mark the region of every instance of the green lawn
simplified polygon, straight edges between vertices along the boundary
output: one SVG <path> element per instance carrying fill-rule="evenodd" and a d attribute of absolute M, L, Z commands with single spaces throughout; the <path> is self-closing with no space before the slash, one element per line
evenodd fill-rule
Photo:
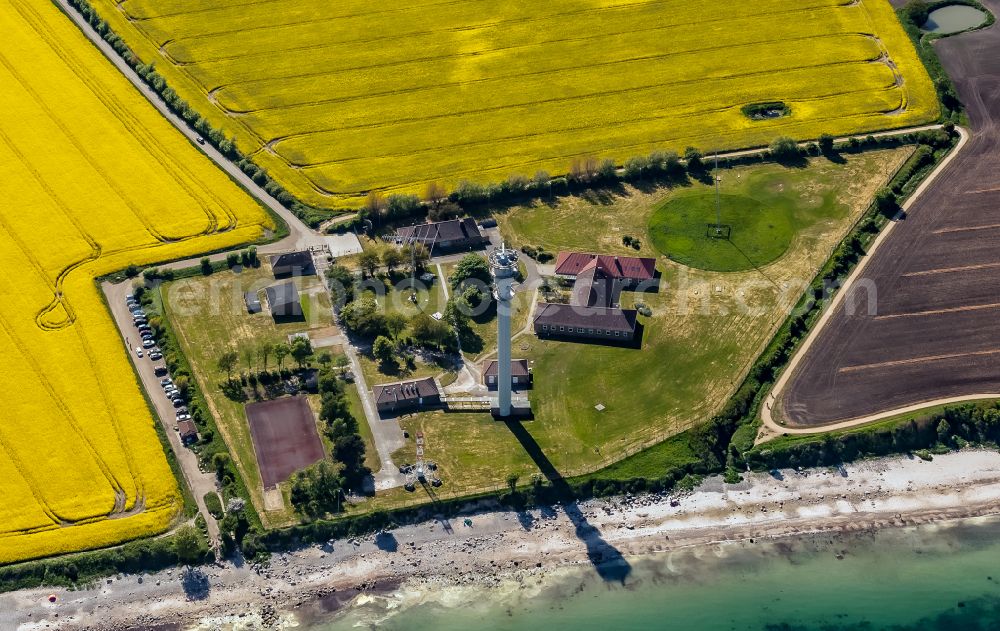
<path fill-rule="evenodd" d="M 505 423 L 495 421 L 489 413 L 449 413 L 439 411 L 405 416 L 400 419 L 400 425 L 411 437 L 403 448 L 393 454 L 393 461 L 398 464 L 415 463 L 416 453 L 415 436 L 418 431 L 423 432 L 425 441 L 425 458 L 438 464 L 438 474 L 444 483 L 439 492 L 444 496 L 469 493 L 487 488 L 502 487 L 509 473 L 518 474 L 525 481 L 538 470 L 519 441 Z M 525 425 L 530 432 L 535 424 L 529 423 Z"/>
<path fill-rule="evenodd" d="M 369 286 L 364 293 L 373 297 L 385 313 L 399 313 L 410 318 L 421 312 L 430 315 L 436 312 L 443 312 L 446 304 L 441 279 L 437 277 L 435 267 L 431 266 L 428 271 L 435 275 L 435 281 L 427 287 L 417 278 L 415 303 L 408 298 L 414 291 L 409 276 L 401 275 L 393 280 L 383 277 L 367 280 Z M 445 367 L 434 364 L 427 364 L 417 357 L 413 368 L 408 367 L 401 361 L 393 366 L 382 367 L 369 355 L 359 353 L 359 358 L 365 378 L 370 388 L 378 384 L 405 379 L 413 379 L 440 375 L 448 371 Z M 377 283 L 378 290 L 370 286 Z"/>
<path fill-rule="evenodd" d="M 358 357 L 366 382 L 370 388 L 383 383 L 437 376 L 450 372 L 446 367 L 435 364 L 429 364 L 422 361 L 419 357 L 415 359 L 414 367 L 410 368 L 401 362 L 389 367 L 383 367 L 371 357 L 359 353 Z"/>
<path fill-rule="evenodd" d="M 496 309 L 492 308 L 482 314 L 470 318 L 469 322 L 471 334 L 463 340 L 463 354 L 472 361 L 477 361 L 496 353 L 497 337 Z M 514 336 L 525 327 L 531 306 L 532 291 L 524 291 L 516 292 L 512 307 L 512 318 L 511 329 Z M 441 265 L 444 276 L 444 283 L 452 275 L 457 263 Z"/>
<path fill-rule="evenodd" d="M 427 271 L 435 275 L 435 281 L 429 285 L 425 285 L 418 277 L 413 285 L 409 275 L 395 274 L 392 279 L 381 277 L 367 281 L 368 285 L 362 295 L 373 297 L 385 313 L 399 313 L 410 318 L 421 312 L 430 315 L 436 312 L 443 312 L 446 302 L 440 279 L 437 278 L 435 270 L 433 266 Z M 416 301 L 410 300 L 415 291 Z"/>
<path fill-rule="evenodd" d="M 651 241 L 660 252 L 672 260 L 687 266 L 700 269 L 725 272 L 745 270 L 766 265 L 781 256 L 789 247 L 796 228 L 794 220 L 799 209 L 795 201 L 778 194 L 772 194 L 763 199 L 728 194 L 720 196 L 720 205 L 724 210 L 719 227 L 714 227 L 717 221 L 716 196 L 699 191 L 672 197 L 656 207 L 650 220 L 648 230 Z M 831 204 L 827 207 L 833 210 L 837 207 Z"/>
<path fill-rule="evenodd" d="M 429 440 L 428 457 L 442 463 L 445 488 L 480 489 L 502 486 L 508 473 L 526 474 L 536 469 L 528 448 L 564 476 L 583 474 L 624 459 L 706 420 L 723 405 L 821 265 L 895 169 L 910 154 L 910 148 L 848 156 L 844 165 L 816 159 L 806 168 L 794 169 L 768 164 L 722 172 L 732 192 L 785 210 L 785 217 L 794 230 L 785 253 L 761 268 L 727 273 L 695 269 L 658 256 L 662 290 L 654 294 L 622 294 L 623 307 L 641 301 L 652 309 L 652 318 L 639 317 L 644 330 L 641 349 L 538 340 L 532 333 L 515 341 L 515 354 L 533 360 L 535 387 L 531 393 L 536 419 L 524 424 L 523 441 L 485 415 L 434 413 L 405 418 L 405 429 L 422 428 Z M 553 207 L 518 208 L 499 218 L 509 243 L 542 245 L 552 252 L 568 249 L 624 253 L 636 252 L 621 244 L 621 233 L 641 239 L 641 253 L 656 256 L 646 229 L 656 209 L 673 199 L 712 194 L 711 187 L 694 184 L 686 187 L 588 200 L 573 198 L 561 200 Z M 673 440 L 657 458 L 622 462 L 623 470 L 652 475 L 659 464 L 686 462 L 685 446 Z"/>
<path fill-rule="evenodd" d="M 254 348 L 264 341 L 285 342 L 290 334 L 329 327 L 332 316 L 322 294 L 311 300 L 311 321 L 276 324 L 267 313 L 248 314 L 243 303 L 243 294 L 275 283 L 267 266 L 256 269 L 247 269 L 238 274 L 228 271 L 167 283 L 160 287 L 166 314 L 178 335 L 180 343 L 236 463 L 245 479 L 263 523 L 271 526 L 286 523 L 295 518 L 290 511 L 264 512 L 260 477 L 244 409 L 244 403 L 232 401 L 222 394 L 219 386 L 228 376 L 217 367 L 218 358 L 227 351 Z M 303 302 L 307 302 L 306 293 L 321 282 L 315 277 L 293 279 L 302 294 Z M 261 368 L 262 362 L 256 357 L 250 365 L 241 357 L 235 372 Z M 268 366 L 275 367 L 275 358 L 270 358 Z M 290 365 L 291 359 L 286 357 L 285 366 Z"/>

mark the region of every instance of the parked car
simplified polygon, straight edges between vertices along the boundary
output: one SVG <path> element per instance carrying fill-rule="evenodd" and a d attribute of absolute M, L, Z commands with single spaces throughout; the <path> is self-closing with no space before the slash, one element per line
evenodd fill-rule
<path fill-rule="evenodd" d="M 155 346 L 155 342 L 152 338 L 148 338 L 143 340 L 142 347 L 148 349 L 152 347 Z"/>
<path fill-rule="evenodd" d="M 191 418 L 190 414 L 184 413 L 178 413 L 176 417 L 177 422 L 178 421 L 191 420 Z"/>
<path fill-rule="evenodd" d="M 160 380 L 161 387 L 165 388 L 170 385 L 172 385 L 172 381 L 169 377 L 165 377 Z"/>
<path fill-rule="evenodd" d="M 143 349 L 140 347 L 136 347 L 135 350 L 137 357 L 142 358 L 143 356 Z"/>
<path fill-rule="evenodd" d="M 154 367 L 154 374 L 157 376 L 162 377 L 168 374 L 168 369 L 163 364 L 158 366 Z"/>
<path fill-rule="evenodd" d="M 179 414 L 188 414 L 189 412 L 188 408 L 187 407 L 182 405 L 181 407 L 177 408 L 176 413 Z"/>
<path fill-rule="evenodd" d="M 131 296 L 127 296 L 125 302 L 128 307 L 138 306 L 139 304 L 135 297 Z"/>
<path fill-rule="evenodd" d="M 148 323 L 144 317 L 139 319 L 134 319 L 133 323 L 135 327 L 141 330 L 151 330 Z"/>
<path fill-rule="evenodd" d="M 162 359 L 163 357 L 162 353 L 158 351 L 154 351 L 149 353 L 149 356 L 150 360 L 154 361 L 158 361 Z"/>
<path fill-rule="evenodd" d="M 182 398 L 172 399 L 172 403 L 175 408 L 180 408 L 184 406 L 184 402 Z"/>

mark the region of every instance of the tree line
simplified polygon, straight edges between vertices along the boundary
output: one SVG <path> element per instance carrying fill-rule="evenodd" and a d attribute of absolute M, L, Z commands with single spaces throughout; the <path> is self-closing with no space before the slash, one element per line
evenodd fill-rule
<path fill-rule="evenodd" d="M 295 474 L 292 479 L 290 500 L 294 508 L 303 516 L 313 519 L 341 511 L 345 491 L 360 491 L 371 472 L 365 464 L 365 445 L 360 433 L 358 421 L 351 413 L 343 382 L 334 372 L 328 369 L 322 369 L 318 381 L 321 400 L 319 416 L 323 424 L 323 432 L 332 445 L 331 454 L 332 460 L 324 460 Z"/>

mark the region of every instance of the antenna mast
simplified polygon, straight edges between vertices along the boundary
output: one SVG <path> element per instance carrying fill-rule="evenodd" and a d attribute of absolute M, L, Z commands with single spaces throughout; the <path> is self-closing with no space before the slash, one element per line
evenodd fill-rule
<path fill-rule="evenodd" d="M 715 181 L 716 197 L 716 213 L 717 217 L 716 226 L 716 233 L 717 235 L 721 234 L 722 229 L 721 220 L 721 204 L 720 183 L 720 179 L 718 173 L 718 155 L 716 152 L 714 161 L 715 163 L 713 177 Z"/>

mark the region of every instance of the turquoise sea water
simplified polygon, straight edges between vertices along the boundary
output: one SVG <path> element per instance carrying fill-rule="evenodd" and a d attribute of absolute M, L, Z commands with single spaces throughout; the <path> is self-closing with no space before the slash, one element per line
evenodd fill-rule
<path fill-rule="evenodd" d="M 767 543 L 726 545 L 630 558 L 632 569 L 624 584 L 603 582 L 592 568 L 565 569 L 498 588 L 465 587 L 405 589 L 387 596 L 363 597 L 345 609 L 313 619 L 304 627 L 316 631 L 366 628 L 445 631 L 466 629 L 610 631 L 618 629 L 814 631 L 887 629 L 901 630 L 967 630 L 1000 628 L 1000 520 L 992 518 L 864 534 L 812 536 Z"/>

